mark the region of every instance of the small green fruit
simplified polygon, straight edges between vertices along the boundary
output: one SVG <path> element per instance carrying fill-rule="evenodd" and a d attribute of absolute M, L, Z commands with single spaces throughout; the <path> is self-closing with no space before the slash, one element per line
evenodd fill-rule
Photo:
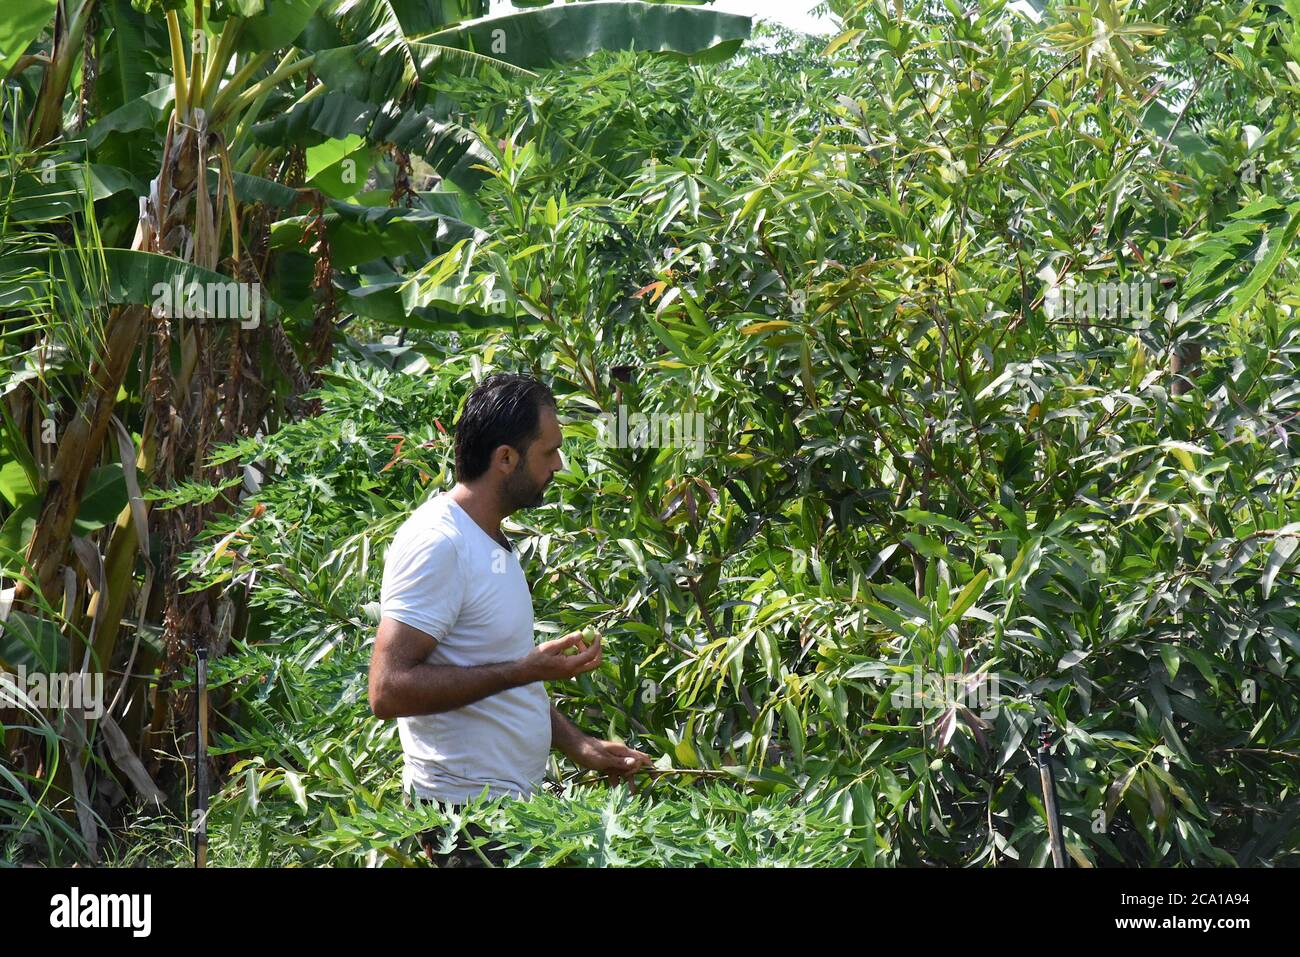
<path fill-rule="evenodd" d="M 580 634 L 580 642 L 585 648 L 589 648 L 594 640 L 598 637 L 598 631 L 593 627 L 587 627 L 582 630 Z M 581 653 L 582 649 L 575 645 L 565 649 L 564 654 L 571 656 Z"/>

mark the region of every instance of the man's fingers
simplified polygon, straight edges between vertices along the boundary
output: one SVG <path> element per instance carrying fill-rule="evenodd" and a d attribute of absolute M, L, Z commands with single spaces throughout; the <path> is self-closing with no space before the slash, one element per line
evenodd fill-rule
<path fill-rule="evenodd" d="M 599 667 L 603 660 L 603 652 L 601 646 L 601 637 L 598 632 L 589 642 L 583 636 L 583 632 L 572 632 L 556 639 L 537 645 L 537 651 L 549 659 L 546 666 L 551 675 L 543 680 L 555 680 L 573 677 Z"/>
<path fill-rule="evenodd" d="M 590 654 L 592 649 L 582 640 L 580 632 L 538 646 L 541 651 L 548 656 L 560 660 L 585 660 Z"/>
<path fill-rule="evenodd" d="M 652 757 L 648 754 L 624 745 L 619 744 L 613 746 L 620 757 L 627 758 L 631 758 L 644 763 L 653 763 Z"/>
<path fill-rule="evenodd" d="M 626 780 L 630 780 L 643 766 L 638 759 L 617 753 L 611 752 L 607 753 L 609 763 L 607 767 L 609 773 L 616 774 Z"/>
<path fill-rule="evenodd" d="M 594 644 L 589 647 L 580 651 L 575 655 L 571 656 L 571 660 L 574 666 L 580 668 L 589 662 L 600 663 L 601 655 L 601 650 L 598 644 Z"/>
<path fill-rule="evenodd" d="M 593 648 L 599 648 L 601 643 L 601 637 L 598 632 L 589 644 L 581 631 L 575 631 L 558 638 L 539 644 L 538 648 L 548 654 L 559 654 L 568 649 L 576 646 L 583 654 Z"/>
<path fill-rule="evenodd" d="M 574 632 L 555 639 L 542 643 L 537 646 L 539 650 L 549 654 L 554 654 L 559 653 L 575 644 L 580 642 L 581 636 L 581 632 Z"/>
<path fill-rule="evenodd" d="M 601 661 L 594 660 L 575 665 L 571 665 L 569 677 L 573 677 L 594 670 L 599 667 Z"/>

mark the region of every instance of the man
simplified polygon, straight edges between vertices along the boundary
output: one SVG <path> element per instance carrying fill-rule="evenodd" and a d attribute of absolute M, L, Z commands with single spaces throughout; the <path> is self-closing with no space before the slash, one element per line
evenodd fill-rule
<path fill-rule="evenodd" d="M 456 486 L 419 506 L 396 533 L 385 560 L 380 619 L 369 675 L 369 701 L 375 717 L 397 720 L 404 753 L 403 789 L 421 799 L 460 805 L 487 789 L 489 796 L 529 797 L 543 781 L 549 751 L 554 746 L 581 767 L 605 772 L 610 783 L 628 779 L 652 761 L 648 754 L 585 734 L 551 705 L 543 682 L 569 679 L 599 666 L 603 657 L 598 633 L 588 646 L 580 631 L 534 646 L 532 598 L 519 560 L 500 527 L 501 519 L 519 509 L 541 505 L 545 487 L 562 467 L 561 434 L 554 396 L 544 383 L 525 375 L 497 374 L 486 378 L 472 393 L 455 428 Z M 429 857 L 437 862 L 432 832 L 420 836 Z"/>

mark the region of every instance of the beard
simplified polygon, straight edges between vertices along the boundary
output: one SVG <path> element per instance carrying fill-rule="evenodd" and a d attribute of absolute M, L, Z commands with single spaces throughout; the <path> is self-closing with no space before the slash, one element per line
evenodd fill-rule
<path fill-rule="evenodd" d="M 502 487 L 502 499 L 511 511 L 526 508 L 538 507 L 543 504 L 544 492 L 549 480 L 539 483 L 532 479 L 524 467 L 522 459 L 514 471 L 506 479 Z"/>

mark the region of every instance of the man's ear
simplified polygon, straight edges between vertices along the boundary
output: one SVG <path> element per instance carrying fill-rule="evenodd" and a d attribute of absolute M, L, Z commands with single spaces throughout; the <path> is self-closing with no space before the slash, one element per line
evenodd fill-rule
<path fill-rule="evenodd" d="M 507 473 L 513 472 L 517 465 L 516 461 L 519 457 L 519 452 L 509 445 L 500 445 L 493 451 L 491 459 L 491 466 L 502 470 Z"/>

